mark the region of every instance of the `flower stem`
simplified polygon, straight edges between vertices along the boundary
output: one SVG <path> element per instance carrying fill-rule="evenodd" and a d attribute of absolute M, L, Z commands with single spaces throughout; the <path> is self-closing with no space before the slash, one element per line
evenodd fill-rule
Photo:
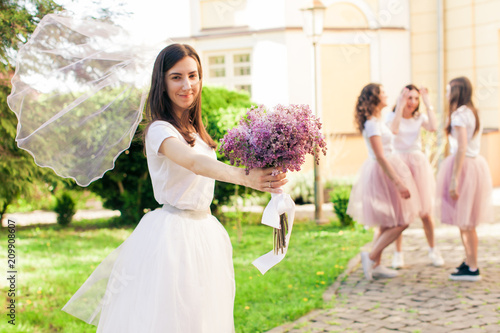
<path fill-rule="evenodd" d="M 284 249 L 286 246 L 286 241 L 285 237 L 287 233 L 288 229 L 288 222 L 286 213 L 284 213 L 280 215 L 280 229 L 275 229 L 273 230 L 274 238 L 274 254 L 277 254 L 276 255 L 281 251 L 282 255 L 284 253 Z"/>

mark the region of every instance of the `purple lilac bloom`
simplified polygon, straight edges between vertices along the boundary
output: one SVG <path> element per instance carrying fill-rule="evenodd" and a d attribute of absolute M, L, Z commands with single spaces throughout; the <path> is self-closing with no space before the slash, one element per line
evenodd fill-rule
<path fill-rule="evenodd" d="M 319 160 L 319 152 L 326 154 L 326 142 L 321 130 L 322 125 L 318 118 L 314 116 L 308 105 L 291 104 L 287 106 L 277 105 L 273 110 L 266 110 L 263 105 L 248 109 L 246 115 L 240 120 L 239 125 L 229 131 L 221 141 L 220 150 L 230 161 L 232 165 L 245 166 L 247 175 L 251 169 L 261 167 L 274 167 L 276 172 L 299 171 L 305 160 L 305 154 L 312 154 L 317 164 Z"/>

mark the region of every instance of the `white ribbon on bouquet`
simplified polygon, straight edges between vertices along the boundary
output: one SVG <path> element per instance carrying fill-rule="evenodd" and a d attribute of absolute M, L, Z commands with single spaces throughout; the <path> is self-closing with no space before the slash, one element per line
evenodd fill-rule
<path fill-rule="evenodd" d="M 288 218 L 288 231 L 285 237 L 286 243 L 282 253 L 280 250 L 276 255 L 273 250 L 253 261 L 253 264 L 263 275 L 271 268 L 282 260 L 286 255 L 289 244 L 292 231 L 295 211 L 295 204 L 290 195 L 285 193 L 277 194 L 272 193 L 272 198 L 264 210 L 261 223 L 277 229 L 281 229 L 280 224 L 280 215 L 286 213 Z"/>

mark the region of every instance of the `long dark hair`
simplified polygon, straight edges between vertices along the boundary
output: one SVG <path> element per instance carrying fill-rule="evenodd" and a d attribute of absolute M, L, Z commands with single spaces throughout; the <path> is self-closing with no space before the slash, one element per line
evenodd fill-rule
<path fill-rule="evenodd" d="M 186 44 L 171 44 L 163 49 L 157 57 L 154 66 L 152 76 L 151 86 L 146 105 L 146 116 L 149 124 L 145 131 L 146 134 L 150 124 L 156 120 L 163 120 L 171 123 L 191 146 L 194 146 L 195 140 L 194 133 L 190 132 L 191 125 L 200 136 L 202 140 L 208 144 L 214 150 L 217 145 L 207 132 L 203 123 L 201 113 L 202 70 L 200 59 L 194 48 Z M 196 61 L 199 75 L 199 92 L 189 110 L 189 112 L 184 112 L 180 120 L 174 111 L 171 100 L 168 95 L 165 77 L 166 73 L 179 61 L 186 57 L 191 57 Z"/>
<path fill-rule="evenodd" d="M 380 97 L 380 90 L 381 84 L 375 83 L 370 83 L 363 88 L 357 100 L 355 111 L 355 123 L 361 133 L 364 128 L 364 124 L 368 118 L 368 117 L 372 116 L 374 112 L 381 101 Z"/>
<path fill-rule="evenodd" d="M 410 90 L 410 91 L 413 90 L 417 91 L 417 92 L 420 96 L 420 92 L 419 90 L 416 86 L 412 84 L 409 84 L 404 87 Z M 412 110 L 412 117 L 418 117 L 419 112 L 420 100 L 419 98 L 419 102 L 417 106 L 413 112 Z M 396 110 L 397 105 L 395 105 L 393 109 L 393 112 L 397 111 Z"/>
<path fill-rule="evenodd" d="M 452 113 L 456 111 L 460 106 L 464 105 L 473 111 L 474 116 L 476 121 L 474 133 L 473 135 L 476 135 L 480 128 L 480 120 L 478 115 L 478 111 L 475 107 L 472 101 L 472 85 L 470 81 L 467 77 L 457 77 L 450 81 L 449 101 L 448 124 L 446 130 L 447 134 L 451 134 L 452 127 L 451 126 L 451 117 Z"/>

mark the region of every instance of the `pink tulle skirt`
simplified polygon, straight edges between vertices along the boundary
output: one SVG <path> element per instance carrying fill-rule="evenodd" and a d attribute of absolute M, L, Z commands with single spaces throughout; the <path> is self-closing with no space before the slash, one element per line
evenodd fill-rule
<path fill-rule="evenodd" d="M 386 157 L 393 168 L 410 192 L 411 197 L 408 199 L 403 199 L 393 182 L 389 178 L 375 159 L 369 158 L 363 165 L 360 171 L 359 178 L 352 189 L 348 205 L 347 212 L 354 220 L 367 226 L 372 226 L 393 227 L 407 225 L 412 222 L 418 215 L 420 211 L 420 200 L 415 182 L 409 169 L 403 161 L 396 155 L 390 155 Z"/>
<path fill-rule="evenodd" d="M 420 216 L 422 217 L 426 215 L 432 216 L 435 210 L 435 205 L 436 183 L 434 173 L 428 159 L 422 151 L 414 151 L 413 152 L 403 153 L 398 153 L 398 155 L 409 168 L 416 184 L 421 203 L 421 207 Z"/>
<path fill-rule="evenodd" d="M 436 198 L 437 202 L 436 212 L 442 223 L 458 226 L 461 229 L 465 230 L 475 228 L 479 223 L 492 221 L 493 217 L 492 194 L 492 180 L 489 168 L 485 159 L 481 155 L 474 158 L 466 157 L 460 174 L 458 178 L 458 191 L 459 197 L 457 201 L 450 198 L 449 191 L 449 186 L 451 179 L 455 155 L 449 155 L 442 163 L 439 170 L 437 178 L 437 194 Z"/>

